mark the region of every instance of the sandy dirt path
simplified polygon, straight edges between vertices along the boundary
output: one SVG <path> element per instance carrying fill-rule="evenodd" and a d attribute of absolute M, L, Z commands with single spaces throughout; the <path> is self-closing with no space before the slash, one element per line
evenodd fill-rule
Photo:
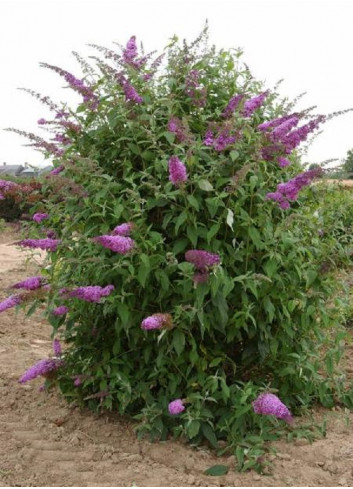
<path fill-rule="evenodd" d="M 100 416 L 68 406 L 57 392 L 39 392 L 40 380 L 24 385 L 18 383 L 19 376 L 32 364 L 51 353 L 50 327 L 39 311 L 28 319 L 22 311 L 7 310 L 0 317 L 0 486 L 106 486 L 303 486 L 322 486 L 353 485 L 353 443 L 352 414 L 337 410 L 326 413 L 330 421 L 327 438 L 317 441 L 311 445 L 306 443 L 288 444 L 284 442 L 276 444 L 278 452 L 273 462 L 272 475 L 261 476 L 253 472 L 241 474 L 234 471 L 235 463 L 234 457 L 216 458 L 207 448 L 195 450 L 178 442 L 151 443 L 137 440 L 133 431 L 133 424 L 119 417 L 104 415 Z M 18 237 L 10 228 L 0 235 L 0 301 L 10 295 L 8 287 L 12 284 L 36 273 L 36 264 L 25 262 L 25 254 L 9 243 L 13 243 Z M 229 474 L 221 477 L 208 477 L 202 474 L 204 470 L 217 463 L 224 463 L 230 466 Z"/>

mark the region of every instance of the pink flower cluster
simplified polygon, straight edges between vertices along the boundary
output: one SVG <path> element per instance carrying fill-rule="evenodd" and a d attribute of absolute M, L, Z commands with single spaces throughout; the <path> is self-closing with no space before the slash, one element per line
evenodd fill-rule
<path fill-rule="evenodd" d="M 67 314 L 67 313 L 69 310 L 69 308 L 67 306 L 63 305 L 61 305 L 52 310 L 52 314 L 56 316 L 61 316 Z"/>
<path fill-rule="evenodd" d="M 98 303 L 102 297 L 109 296 L 115 288 L 113 285 L 109 285 L 105 287 L 97 286 L 92 286 L 78 287 L 67 294 L 71 297 L 77 298 L 83 300 L 87 302 L 93 302 Z"/>
<path fill-rule="evenodd" d="M 42 286 L 45 279 L 43 277 L 37 276 L 33 276 L 35 277 L 30 277 L 24 280 L 13 285 L 12 288 L 18 289 L 35 290 L 41 287 Z"/>
<path fill-rule="evenodd" d="M 316 178 L 322 175 L 322 170 L 321 167 L 306 171 L 299 174 L 295 177 L 287 182 L 278 184 L 276 192 L 272 192 L 267 194 L 267 199 L 273 200 L 277 202 L 282 209 L 287 209 L 291 206 L 289 201 L 296 201 L 299 193 L 302 188 L 309 185 L 315 177 Z"/>
<path fill-rule="evenodd" d="M 226 107 L 223 111 L 221 115 L 223 116 L 221 117 L 228 118 L 232 116 L 232 115 L 239 105 L 239 104 L 244 97 L 244 95 L 240 94 L 241 95 L 236 95 L 232 97 Z"/>
<path fill-rule="evenodd" d="M 140 96 L 136 90 L 131 84 L 122 74 L 119 74 L 115 77 L 122 88 L 124 92 L 126 101 L 131 101 L 137 104 L 141 104 L 143 102 L 143 98 Z"/>
<path fill-rule="evenodd" d="M 289 424 L 293 422 L 292 416 L 289 410 L 280 400 L 276 395 L 269 393 L 263 393 L 252 403 L 255 414 L 272 415 L 287 422 Z"/>
<path fill-rule="evenodd" d="M 0 303 L 0 313 L 8 309 L 16 306 L 20 304 L 21 302 L 21 296 L 17 295 L 12 295 Z"/>
<path fill-rule="evenodd" d="M 183 400 L 179 399 L 175 399 L 174 401 L 170 402 L 168 406 L 168 410 L 171 415 L 177 415 L 184 411 L 185 409 L 185 407 L 183 403 Z"/>
<path fill-rule="evenodd" d="M 178 186 L 188 180 L 187 171 L 185 166 L 176 156 L 172 156 L 169 160 L 168 167 L 169 165 L 169 179 L 174 185 Z"/>
<path fill-rule="evenodd" d="M 191 263 L 199 270 L 203 270 L 213 266 L 220 263 L 220 258 L 218 254 L 211 253 L 207 251 L 201 250 L 190 250 L 185 253 L 185 260 Z"/>
<path fill-rule="evenodd" d="M 34 222 L 40 223 L 44 220 L 48 218 L 50 216 L 46 213 L 35 213 L 32 218 Z"/>
<path fill-rule="evenodd" d="M 65 169 L 63 165 L 61 165 L 55 168 L 51 171 L 50 172 L 51 175 L 56 175 L 60 173 Z"/>
<path fill-rule="evenodd" d="M 182 142 L 187 140 L 188 138 L 187 129 L 184 124 L 183 121 L 178 118 L 174 116 L 168 121 L 168 131 L 169 131 L 175 134 L 177 142 Z"/>
<path fill-rule="evenodd" d="M 243 111 L 242 113 L 244 117 L 250 117 L 253 113 L 256 110 L 261 107 L 267 97 L 268 97 L 269 93 L 267 90 L 259 95 L 248 100 L 244 103 Z"/>
<path fill-rule="evenodd" d="M 115 227 L 112 232 L 113 235 L 123 236 L 125 237 L 130 235 L 134 227 L 134 223 L 130 222 L 126 223 L 124 223 Z"/>
<path fill-rule="evenodd" d="M 19 185 L 14 182 L 0 179 L 0 200 L 3 200 L 5 197 L 6 193 L 19 187 Z"/>
<path fill-rule="evenodd" d="M 197 284 L 203 283 L 207 282 L 209 275 L 209 268 L 220 263 L 220 259 L 219 255 L 202 250 L 190 250 L 186 252 L 185 256 L 185 260 L 193 264 L 197 270 L 193 277 L 193 281 Z"/>
<path fill-rule="evenodd" d="M 39 249 L 55 252 L 58 246 L 61 242 L 61 240 L 55 239 L 46 238 L 42 239 L 26 239 L 16 243 L 20 246 L 32 248 L 41 248 Z"/>
<path fill-rule="evenodd" d="M 142 68 L 143 65 L 145 65 L 148 58 L 148 56 L 137 58 L 138 54 L 138 52 L 136 42 L 136 36 L 132 36 L 127 43 L 126 47 L 123 51 L 123 59 L 125 63 L 133 67 L 138 70 Z"/>
<path fill-rule="evenodd" d="M 63 362 L 60 358 L 62 354 L 62 348 L 59 340 L 55 339 L 53 342 L 53 351 L 56 358 L 47 358 L 41 360 L 31 367 L 23 374 L 19 380 L 20 383 L 25 383 L 36 378 L 40 376 L 48 377 L 62 366 Z"/>
<path fill-rule="evenodd" d="M 56 359 L 52 359 L 48 358 L 47 359 L 43 359 L 38 362 L 28 369 L 22 376 L 19 380 L 20 383 L 25 383 L 38 377 L 41 376 L 47 377 L 47 375 L 57 370 L 62 364 L 62 362 Z"/>
<path fill-rule="evenodd" d="M 196 70 L 191 70 L 188 74 L 185 81 L 185 85 L 186 87 L 185 92 L 192 100 L 194 105 L 198 107 L 203 107 L 206 105 L 206 101 L 207 91 L 205 87 L 201 87 L 199 81 L 200 75 L 200 71 Z"/>
<path fill-rule="evenodd" d="M 321 123 L 325 121 L 325 116 L 320 116 L 304 125 L 296 128 L 299 122 L 300 118 L 298 114 L 292 114 L 283 117 L 264 122 L 258 126 L 258 129 L 265 133 L 267 138 L 271 144 L 270 144 L 262 149 L 262 156 L 265 160 L 269 161 L 276 157 L 279 164 L 282 167 L 288 166 L 290 162 L 284 158 L 277 155 L 284 154 L 289 155 L 299 144 L 307 139 L 308 135 L 318 128 Z"/>
<path fill-rule="evenodd" d="M 218 133 L 215 135 L 213 131 L 210 129 L 207 130 L 203 141 L 204 145 L 209 146 L 213 146 L 214 149 L 219 152 L 223 151 L 229 146 L 233 144 L 237 139 L 236 135 L 232 135 L 229 127 L 224 127 L 219 129 Z"/>
<path fill-rule="evenodd" d="M 157 313 L 155 314 L 150 316 L 144 319 L 141 324 L 141 328 L 145 330 L 150 330 L 159 329 L 167 327 L 168 328 L 172 327 L 172 318 L 170 314 L 166 313 Z"/>
<path fill-rule="evenodd" d="M 126 254 L 133 249 L 135 244 L 134 240 L 128 237 L 119 235 L 112 236 L 110 235 L 104 235 L 93 238 L 94 241 L 100 243 L 104 247 L 113 251 L 120 254 Z"/>

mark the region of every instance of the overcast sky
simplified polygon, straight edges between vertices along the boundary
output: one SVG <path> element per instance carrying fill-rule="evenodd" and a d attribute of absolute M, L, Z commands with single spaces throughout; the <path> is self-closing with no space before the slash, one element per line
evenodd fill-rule
<path fill-rule="evenodd" d="M 250 0 L 243 1 L 207 0 L 140 0 L 113 1 L 103 0 L 86 1 L 76 0 L 0 0 L 0 47 L 1 91 L 0 128 L 13 127 L 39 133 L 36 122 L 39 118 L 49 116 L 45 107 L 25 93 L 17 90 L 18 87 L 26 87 L 51 96 L 56 102 L 69 100 L 68 90 L 63 88 L 63 80 L 53 72 L 39 67 L 40 61 L 55 64 L 79 76 L 81 70 L 70 51 L 76 51 L 86 56 L 97 54 L 85 45 L 91 43 L 114 47 L 113 41 L 125 44 L 131 35 L 136 35 L 138 40 L 143 41 L 146 51 L 163 48 L 173 34 L 191 40 L 198 35 L 207 17 L 210 28 L 210 40 L 219 48 L 243 47 L 245 60 L 257 78 L 264 81 L 269 89 L 281 78 L 285 79 L 280 88 L 281 94 L 292 98 L 303 92 L 308 92 L 297 108 L 303 108 L 317 105 L 316 113 L 328 113 L 353 107 L 353 36 L 352 31 L 353 1 L 294 0 L 290 1 Z M 306 161 L 319 162 L 333 158 L 342 159 L 353 146 L 353 111 L 328 122 L 309 150 Z M 26 141 L 20 136 L 0 130 L 0 163 L 44 165 L 42 154 L 24 145 Z"/>

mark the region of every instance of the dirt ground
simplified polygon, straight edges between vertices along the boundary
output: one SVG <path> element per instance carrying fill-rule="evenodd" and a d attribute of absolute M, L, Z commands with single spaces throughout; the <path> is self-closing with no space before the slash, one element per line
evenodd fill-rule
<path fill-rule="evenodd" d="M 51 354 L 50 326 L 39 313 L 27 319 L 23 313 L 10 309 L 0 315 L 0 486 L 82 486 L 221 486 L 353 486 L 353 445 L 352 414 L 338 409 L 316 413 L 318 417 L 328 416 L 327 437 L 310 444 L 304 439 L 290 444 L 283 441 L 275 444 L 278 451 L 273 461 L 272 475 L 259 475 L 254 472 L 240 474 L 234 471 L 235 462 L 234 457 L 218 458 L 206 449 L 195 450 L 178 442 L 171 441 L 160 443 L 139 442 L 135 437 L 132 423 L 115 416 L 98 416 L 68 406 L 57 392 L 39 392 L 40 379 L 21 386 L 17 380 L 30 365 Z M 34 274 L 37 266 L 31 261 L 26 263 L 26 254 L 12 244 L 19 237 L 13 228 L 7 227 L 6 231 L 0 233 L 0 301 L 10 295 L 8 288 L 11 284 Z M 227 475 L 218 477 L 204 476 L 203 471 L 212 465 L 221 463 L 229 465 L 230 469 Z M 348 358 L 352 356 L 352 347 L 348 346 Z"/>

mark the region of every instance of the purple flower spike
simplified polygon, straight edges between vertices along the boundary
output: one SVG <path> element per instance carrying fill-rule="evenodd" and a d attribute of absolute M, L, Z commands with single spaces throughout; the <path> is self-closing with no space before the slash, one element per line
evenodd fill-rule
<path fill-rule="evenodd" d="M 37 248 L 44 250 L 52 251 L 56 251 L 57 247 L 61 242 L 61 240 L 46 238 L 44 239 L 26 239 L 19 242 L 17 244 L 24 247 Z"/>
<path fill-rule="evenodd" d="M 129 236 L 134 226 L 134 223 L 128 222 L 129 223 L 124 223 L 115 227 L 112 233 L 113 235 L 124 236 L 124 237 Z"/>
<path fill-rule="evenodd" d="M 31 290 L 35 290 L 41 287 L 44 281 L 43 277 L 37 276 L 32 277 L 28 278 L 25 280 L 17 283 L 12 286 L 12 288 L 21 289 Z"/>
<path fill-rule="evenodd" d="M 136 36 L 131 36 L 131 37 L 127 43 L 126 48 L 123 52 L 123 57 L 126 62 L 130 62 L 132 60 L 136 57 L 138 53 L 137 51 L 136 40 Z"/>
<path fill-rule="evenodd" d="M 231 98 L 228 104 L 222 113 L 222 117 L 226 118 L 230 117 L 238 106 L 241 100 L 243 99 L 244 95 L 236 95 Z"/>
<path fill-rule="evenodd" d="M 290 424 L 294 421 L 291 414 L 288 409 L 280 400 L 276 395 L 269 393 L 264 393 L 258 396 L 258 397 L 252 404 L 255 414 L 272 415 L 283 420 Z"/>
<path fill-rule="evenodd" d="M 67 313 L 69 310 L 70 309 L 66 306 L 62 305 L 60 306 L 59 306 L 52 311 L 53 315 L 57 316 L 61 316 L 67 314 Z"/>
<path fill-rule="evenodd" d="M 193 264 L 199 271 L 203 271 L 207 268 L 220 263 L 220 258 L 218 254 L 214 254 L 203 250 L 190 250 L 185 253 L 185 260 Z"/>
<path fill-rule="evenodd" d="M 168 131 L 174 133 L 178 142 L 182 142 L 188 139 L 187 129 L 183 121 L 178 118 L 173 116 L 169 121 L 168 124 Z"/>
<path fill-rule="evenodd" d="M 74 386 L 77 387 L 81 385 L 82 383 L 81 377 L 80 376 L 76 376 L 74 380 Z"/>
<path fill-rule="evenodd" d="M 208 129 L 210 130 L 207 130 L 204 138 L 203 143 L 206 146 L 213 146 L 214 142 L 214 136 L 212 130 Z"/>
<path fill-rule="evenodd" d="M 205 283 L 207 282 L 209 277 L 209 273 L 208 272 L 200 271 L 202 272 L 198 272 L 193 275 L 193 282 L 196 284 Z"/>
<path fill-rule="evenodd" d="M 62 347 L 60 341 L 58 339 L 54 339 L 53 344 L 53 350 L 54 354 L 56 357 L 60 357 L 62 353 Z"/>
<path fill-rule="evenodd" d="M 0 303 L 0 313 L 8 309 L 16 306 L 20 304 L 21 302 L 21 297 L 18 295 L 12 295 Z"/>
<path fill-rule="evenodd" d="M 300 190 L 304 187 L 310 185 L 313 179 L 317 177 L 322 175 L 323 171 L 320 167 L 314 169 L 303 172 L 299 174 L 295 177 L 287 182 L 278 184 L 277 187 L 276 192 L 268 193 L 267 198 L 275 201 L 279 204 L 282 209 L 288 209 L 290 206 L 289 201 L 296 201 L 298 197 Z"/>
<path fill-rule="evenodd" d="M 185 409 L 185 405 L 184 407 L 183 402 L 181 399 L 177 399 L 169 403 L 168 408 L 169 413 L 172 415 L 177 415 L 184 411 Z"/>
<path fill-rule="evenodd" d="M 184 164 L 175 156 L 174 156 L 169 159 L 169 179 L 174 185 L 178 186 L 183 183 L 187 181 L 188 178 L 186 168 Z"/>
<path fill-rule="evenodd" d="M 35 213 L 32 218 L 34 222 L 40 223 L 44 220 L 48 218 L 50 216 L 46 213 Z"/>
<path fill-rule="evenodd" d="M 123 88 L 126 100 L 128 101 L 132 101 L 138 104 L 140 104 L 143 102 L 143 98 L 140 96 L 136 90 L 130 83 L 126 82 L 125 82 L 123 86 Z"/>
<path fill-rule="evenodd" d="M 19 380 L 20 383 L 25 383 L 36 378 L 40 376 L 47 376 L 51 373 L 58 369 L 62 364 L 62 362 L 55 359 L 43 359 L 38 362 L 27 370 L 22 376 Z"/>
<path fill-rule="evenodd" d="M 172 326 L 172 318 L 170 314 L 166 313 L 158 313 L 144 319 L 141 324 L 141 328 L 145 330 L 151 330 L 165 328 L 171 328 Z"/>
<path fill-rule="evenodd" d="M 220 132 L 215 140 L 213 145 L 215 150 L 219 152 L 222 151 L 235 142 L 237 138 L 236 137 L 235 135 L 231 136 L 228 128 L 226 128 Z"/>
<path fill-rule="evenodd" d="M 94 302 L 98 303 L 102 297 L 109 296 L 115 287 L 113 285 L 109 285 L 105 287 L 97 286 L 93 286 L 79 287 L 70 292 L 70 297 L 74 297 L 83 300 L 87 302 Z"/>
<path fill-rule="evenodd" d="M 244 105 L 243 114 L 244 117 L 250 117 L 253 113 L 256 110 L 261 106 L 268 95 L 270 93 L 267 91 L 261 94 L 246 101 Z"/>
<path fill-rule="evenodd" d="M 282 168 L 284 168 L 290 165 L 291 164 L 289 160 L 283 157 L 279 157 L 278 160 L 279 166 Z"/>
<path fill-rule="evenodd" d="M 64 170 L 64 166 L 62 165 L 59 166 L 55 168 L 51 171 L 50 172 L 51 175 L 56 175 L 58 174 Z"/>
<path fill-rule="evenodd" d="M 117 236 L 104 235 L 93 238 L 96 242 L 100 243 L 102 246 L 120 254 L 126 254 L 134 248 L 135 242 L 131 238 L 118 235 Z"/>

